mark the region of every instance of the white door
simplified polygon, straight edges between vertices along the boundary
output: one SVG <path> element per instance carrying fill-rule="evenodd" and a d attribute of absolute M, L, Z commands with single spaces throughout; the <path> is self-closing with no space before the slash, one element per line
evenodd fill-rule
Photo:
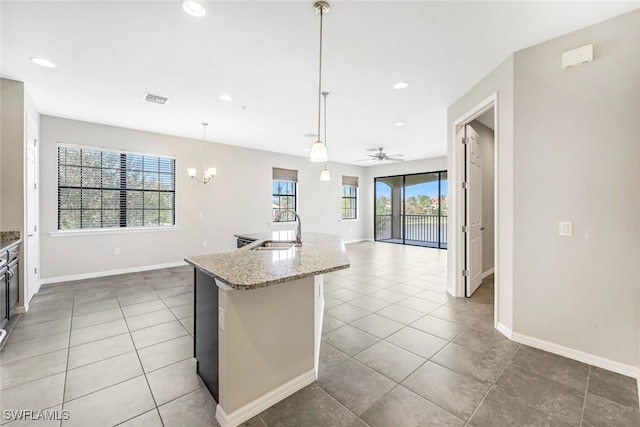
<path fill-rule="evenodd" d="M 480 143 L 478 134 L 470 125 L 465 125 L 466 149 L 466 180 L 467 184 L 466 197 L 466 217 L 465 225 L 467 226 L 466 239 L 466 264 L 465 268 L 468 272 L 466 283 L 465 296 L 470 297 L 482 283 L 482 180 L 480 150 Z"/>
<path fill-rule="evenodd" d="M 39 190 L 38 157 L 39 149 L 38 145 L 39 131 L 37 120 L 27 113 L 27 135 L 26 148 L 27 152 L 26 177 L 27 182 L 26 207 L 26 229 L 27 235 L 24 242 L 25 280 L 25 289 L 22 304 L 25 308 L 33 296 L 39 289 L 39 243 L 38 218 L 39 200 L 38 196 Z"/>

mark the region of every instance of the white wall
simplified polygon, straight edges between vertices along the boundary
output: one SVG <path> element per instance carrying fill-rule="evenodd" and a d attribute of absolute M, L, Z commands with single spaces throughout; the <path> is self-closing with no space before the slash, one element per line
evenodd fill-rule
<path fill-rule="evenodd" d="M 202 141 L 126 129 L 47 116 L 41 116 L 41 160 L 40 165 L 41 187 L 40 219 L 41 229 L 41 276 L 44 282 L 51 282 L 59 278 L 179 262 L 186 256 L 235 250 L 234 233 L 271 230 L 271 196 L 272 166 L 299 170 L 299 210 L 304 231 L 340 234 L 346 242 L 366 238 L 364 220 L 341 222 L 341 175 L 359 176 L 363 193 L 367 193 L 364 167 L 329 162 L 328 167 L 332 175 L 332 182 L 319 182 L 319 176 L 324 164 L 312 163 L 306 158 L 255 150 L 220 144 L 209 143 L 207 150 L 210 166 L 217 166 L 217 175 L 213 181 L 205 185 L 189 179 L 186 172 L 187 167 L 202 168 Z M 108 233 L 97 235 L 80 235 L 60 237 L 55 233 L 57 229 L 57 161 L 56 147 L 58 142 L 113 148 L 176 156 L 177 185 L 176 194 L 176 214 L 178 231 Z M 113 250 L 120 247 L 121 255 L 113 256 Z M 198 219 L 198 212 L 204 213 L 204 219 Z M 207 241 L 208 246 L 203 249 L 201 241 Z M 273 228 L 284 228 L 279 224 Z"/>
<path fill-rule="evenodd" d="M 471 125 L 479 136 L 481 163 L 482 161 L 482 226 L 484 229 L 482 232 L 482 272 L 486 273 L 494 268 L 494 235 L 495 231 L 494 220 L 494 169 L 495 165 L 494 156 L 494 131 L 478 121 L 474 120 Z"/>
<path fill-rule="evenodd" d="M 367 185 L 364 187 L 367 192 L 360 192 L 363 196 L 362 201 L 365 207 L 364 211 L 365 217 L 367 238 L 373 240 L 374 216 L 374 178 L 380 177 L 438 171 L 442 171 L 447 169 L 447 157 L 439 157 L 403 162 L 387 163 L 366 168 L 366 179 Z"/>
<path fill-rule="evenodd" d="M 515 57 L 514 154 L 514 331 L 629 366 L 638 365 L 638 300 L 640 277 L 637 266 L 640 249 L 640 234 L 637 226 L 640 219 L 640 119 L 640 11 L 635 11 L 516 53 Z M 593 63 L 565 70 L 560 67 L 561 53 L 593 42 L 595 59 Z M 558 237 L 558 223 L 562 220 L 573 221 L 573 237 Z"/>

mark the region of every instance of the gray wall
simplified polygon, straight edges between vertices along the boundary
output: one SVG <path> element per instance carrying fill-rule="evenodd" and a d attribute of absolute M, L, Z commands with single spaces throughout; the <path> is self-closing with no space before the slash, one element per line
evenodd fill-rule
<path fill-rule="evenodd" d="M 448 110 L 450 172 L 459 160 L 455 158 L 453 124 L 459 118 L 494 92 L 498 92 L 497 153 L 497 198 L 498 256 L 497 263 L 498 323 L 521 340 L 632 375 L 639 363 L 639 319 L 640 197 L 640 85 L 640 52 L 636 44 L 640 37 L 640 11 L 635 11 L 516 53 L 452 106 Z M 595 62 L 566 70 L 561 69 L 561 53 L 589 43 L 594 43 Z M 557 236 L 559 220 L 573 220 L 574 234 L 571 238 Z M 449 246 L 449 279 L 454 281 L 455 255 Z"/>
<path fill-rule="evenodd" d="M 495 165 L 494 156 L 494 131 L 478 121 L 474 120 L 471 125 L 478 134 L 480 143 L 480 153 L 482 165 L 482 226 L 484 230 L 482 233 L 482 273 L 488 272 L 494 268 L 494 235 L 495 231 L 494 220 L 494 169 Z"/>
<path fill-rule="evenodd" d="M 448 289 L 450 293 L 460 292 L 461 277 L 460 272 L 463 267 L 463 255 L 457 242 L 463 221 L 462 212 L 459 202 L 460 193 L 459 189 L 462 181 L 463 158 L 459 155 L 463 149 L 456 150 L 454 123 L 488 98 L 495 94 L 497 98 L 496 147 L 496 167 L 497 191 L 495 195 L 497 208 L 496 217 L 498 257 L 494 262 L 499 271 L 496 275 L 496 321 L 507 330 L 511 330 L 513 326 L 513 222 L 513 145 L 513 75 L 514 57 L 510 56 L 458 101 L 449 107 L 447 115 L 449 187 L 450 191 L 448 227 L 449 240 L 448 251 Z"/>
<path fill-rule="evenodd" d="M 637 263 L 640 252 L 639 220 L 640 178 L 640 48 L 640 10 L 584 29 L 516 53 L 514 72 L 515 101 L 514 110 L 514 254 L 514 328 L 517 332 L 633 366 L 638 365 L 638 292 L 640 280 Z M 594 43 L 594 63 L 564 70 L 560 66 L 561 53 L 589 43 Z M 558 237 L 559 220 L 573 220 L 573 238 Z"/>
<path fill-rule="evenodd" d="M 312 163 L 306 158 L 273 153 L 219 144 L 209 143 L 207 150 L 210 166 L 217 166 L 217 177 L 205 186 L 188 178 L 187 167 L 197 167 L 200 174 L 202 168 L 201 141 L 46 116 L 41 117 L 41 196 L 40 211 L 42 260 L 41 264 L 42 278 L 45 282 L 68 276 L 84 275 L 179 262 L 186 256 L 227 251 L 235 248 L 234 233 L 272 230 L 295 227 L 271 224 L 271 196 L 272 166 L 299 170 L 299 212 L 303 221 L 303 230 L 341 235 L 345 241 L 364 239 L 366 233 L 363 220 L 341 222 L 341 175 L 359 176 L 363 189 L 362 193 L 367 194 L 364 168 L 336 163 L 327 164 L 333 179 L 329 182 L 318 181 L 323 164 Z M 58 142 L 113 148 L 176 156 L 177 181 L 176 214 L 178 229 L 171 231 L 153 231 L 71 235 L 57 234 L 57 162 L 56 147 Z M 116 247 L 121 249 L 121 255 L 113 256 Z M 203 249 L 201 241 L 207 241 L 208 246 Z M 203 219 L 198 218 L 199 211 L 203 213 Z"/>
<path fill-rule="evenodd" d="M 0 78 L 0 89 L 2 107 L 1 116 L 2 127 L 1 134 L 2 142 L 1 146 L 2 160 L 0 173 L 1 177 L 0 197 L 0 231 L 23 231 L 24 221 L 24 199 L 23 195 L 24 187 L 24 137 L 25 125 L 24 120 L 25 112 L 25 104 L 24 83 Z"/>

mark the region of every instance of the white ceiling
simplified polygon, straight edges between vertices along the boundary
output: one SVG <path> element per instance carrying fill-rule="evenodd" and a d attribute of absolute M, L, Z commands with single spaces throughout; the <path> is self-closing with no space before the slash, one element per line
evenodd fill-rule
<path fill-rule="evenodd" d="M 206 1 L 207 15 L 201 19 L 184 14 L 178 1 L 3 1 L 1 5 L 2 76 L 24 82 L 40 113 L 197 139 L 202 137 L 201 121 L 209 121 L 206 140 L 303 156 L 313 140 L 303 135 L 316 132 L 319 18 L 313 11 L 313 1 Z M 384 147 L 387 152 L 402 152 L 407 160 L 446 155 L 446 109 L 513 52 L 640 7 L 639 1 L 610 2 L 502 2 L 360 1 L 330 0 L 332 10 L 325 17 L 324 90 L 328 91 L 328 147 L 330 160 L 351 163 L 364 156 L 366 148 Z M 145 92 L 172 98 L 165 107 L 141 101 Z M 55 69 L 40 68 L 28 59 L 33 56 L 46 57 L 58 65 Z M 393 84 L 404 79 L 411 86 L 403 90 L 392 89 Z M 231 94 L 233 102 L 218 101 L 219 94 Z M 407 123 L 403 128 L 393 126 L 398 120 Z"/>

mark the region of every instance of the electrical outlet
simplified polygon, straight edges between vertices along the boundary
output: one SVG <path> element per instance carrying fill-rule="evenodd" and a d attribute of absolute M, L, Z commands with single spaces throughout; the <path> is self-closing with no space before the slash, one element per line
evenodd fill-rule
<path fill-rule="evenodd" d="M 120 255 L 121 251 L 120 253 L 120 248 L 114 248 L 113 252 L 114 256 Z"/>
<path fill-rule="evenodd" d="M 204 240 L 202 242 L 202 247 L 205 248 L 207 247 L 207 242 L 208 241 Z"/>

